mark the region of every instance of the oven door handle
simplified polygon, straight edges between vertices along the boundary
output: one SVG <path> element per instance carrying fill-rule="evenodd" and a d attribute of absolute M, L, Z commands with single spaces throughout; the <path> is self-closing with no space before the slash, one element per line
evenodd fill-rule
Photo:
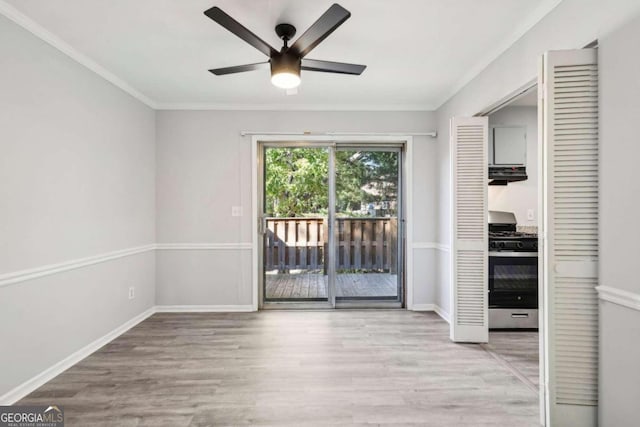
<path fill-rule="evenodd" d="M 529 316 L 529 314 L 528 313 L 524 313 L 520 312 L 521 313 L 516 312 L 512 312 L 511 314 L 511 318 L 528 318 Z"/>
<path fill-rule="evenodd" d="M 535 252 L 506 252 L 491 251 L 487 253 L 489 257 L 524 257 L 537 258 L 539 253 Z"/>

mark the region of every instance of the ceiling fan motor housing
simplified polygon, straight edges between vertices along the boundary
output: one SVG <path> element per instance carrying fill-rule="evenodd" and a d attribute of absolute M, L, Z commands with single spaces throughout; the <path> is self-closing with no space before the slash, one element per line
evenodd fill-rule
<path fill-rule="evenodd" d="M 277 54 L 271 57 L 270 62 L 272 75 L 284 73 L 292 74 L 300 76 L 301 66 L 301 57 L 291 52 L 285 52 Z"/>

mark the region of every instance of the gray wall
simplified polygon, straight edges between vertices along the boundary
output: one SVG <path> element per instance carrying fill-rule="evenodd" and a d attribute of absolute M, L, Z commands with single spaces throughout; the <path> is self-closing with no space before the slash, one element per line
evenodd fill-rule
<path fill-rule="evenodd" d="M 638 161 L 640 157 L 640 142 L 637 124 L 640 117 L 640 57 L 637 52 L 640 41 L 640 16 L 624 27 L 600 39 L 599 59 L 600 89 L 601 204 L 600 209 L 600 285 L 632 292 L 640 301 L 640 277 L 638 273 L 640 230 L 637 225 L 640 208 L 640 180 L 638 176 Z M 640 311 L 608 302 L 601 302 L 600 319 L 601 344 L 600 373 L 600 397 L 601 401 L 600 426 L 636 426 L 640 416 Z"/>
<path fill-rule="evenodd" d="M 598 0 L 563 0 L 559 5 L 489 65 L 463 88 L 437 110 L 438 148 L 438 205 L 438 241 L 445 246 L 450 246 L 450 184 L 449 121 L 452 116 L 473 116 L 506 97 L 537 77 L 539 57 L 546 51 L 552 50 L 580 48 L 619 27 L 640 12 L 640 3 L 636 0 L 613 0 L 605 2 Z M 438 257 L 437 304 L 448 310 L 450 303 L 450 269 L 449 254 L 444 252 Z"/>
<path fill-rule="evenodd" d="M 640 3 L 625 1 L 606 2 L 565 0 L 553 11 L 437 111 L 438 126 L 439 206 L 439 242 L 448 245 L 450 224 L 449 119 L 454 116 L 472 116 L 506 96 L 536 77 L 538 58 L 547 50 L 580 48 L 592 40 L 599 39 L 601 122 L 601 213 L 600 230 L 601 240 L 600 267 L 601 285 L 613 287 L 640 294 L 640 283 L 636 267 L 640 254 L 636 244 L 640 237 L 636 217 L 640 195 L 640 181 L 635 174 L 640 151 L 635 123 L 640 115 L 640 59 L 637 54 L 637 47 L 640 43 L 640 21 L 637 17 Z M 637 404 L 640 400 L 640 315 L 638 311 L 605 301 L 601 306 L 600 320 L 601 342 L 600 375 L 600 426 L 633 426 L 640 418 L 640 410 Z M 439 262 L 438 304 L 448 308 L 450 286 L 448 257 Z M 635 20 L 623 27 L 631 19 Z"/>
<path fill-rule="evenodd" d="M 538 191 L 538 134 L 537 107 L 521 106 L 513 106 L 504 108 L 489 116 L 489 126 L 502 125 L 521 126 L 526 128 L 527 135 L 526 164 L 528 179 L 524 181 L 510 183 L 505 186 L 488 186 L 488 204 L 490 210 L 507 211 L 514 212 L 519 225 L 537 226 Z M 534 219 L 530 221 L 527 218 L 527 209 L 532 209 L 534 213 Z"/>
<path fill-rule="evenodd" d="M 240 130 L 271 132 L 313 131 L 420 132 L 432 131 L 435 125 L 434 114 L 426 112 L 287 112 L 262 111 L 159 111 L 157 116 L 157 238 L 159 243 L 251 243 L 251 173 L 255 165 L 251 157 L 251 137 L 240 137 Z M 251 305 L 252 264 L 250 251 L 246 249 L 226 250 L 161 250 L 157 256 L 157 302 L 162 305 Z M 434 242 L 436 237 L 436 145 L 432 137 L 414 137 L 414 192 L 413 196 L 414 242 Z M 433 249 L 415 249 L 416 280 L 414 304 L 433 304 L 436 275 Z M 231 217 L 231 206 L 243 206 L 244 217 Z"/>
<path fill-rule="evenodd" d="M 142 245 L 157 241 L 161 243 L 241 243 L 251 241 L 251 178 L 250 139 L 240 137 L 239 130 L 284 131 L 429 131 L 438 125 L 438 142 L 416 137 L 414 156 L 414 243 L 440 242 L 443 250 L 415 249 L 415 305 L 436 303 L 448 313 L 450 285 L 449 268 L 449 118 L 456 115 L 473 115 L 536 77 L 538 57 L 546 50 L 580 47 L 600 36 L 602 85 L 602 243 L 601 274 L 603 284 L 638 293 L 640 284 L 631 267 L 636 258 L 637 228 L 630 228 L 637 210 L 638 179 L 631 175 L 639 148 L 631 125 L 638 116 L 638 57 L 634 53 L 638 43 L 638 22 L 608 36 L 640 8 L 637 0 L 595 1 L 566 0 L 439 109 L 437 114 L 412 112 L 263 112 L 165 111 L 156 113 L 0 16 L 0 149 L 0 275 Z M 0 342 L 11 343 L 10 351 L 0 352 L 0 396 L 153 305 L 155 300 L 160 304 L 251 304 L 251 264 L 249 251 L 166 251 L 134 255 L 0 288 Z M 636 406 L 627 403 L 638 399 L 638 312 L 608 303 L 602 310 L 602 425 L 620 425 L 637 418 Z M 238 219 L 229 216 L 231 205 L 243 205 L 246 214 Z M 129 301 L 126 296 L 128 286 L 136 286 L 136 299 Z"/>
<path fill-rule="evenodd" d="M 0 15 L 0 278 L 8 274 L 152 243 L 155 239 L 154 112 L 20 27 Z M 147 252 L 94 265 L 0 287 L 0 396 L 151 307 L 155 298 L 154 252 Z M 136 299 L 127 300 L 128 286 L 136 286 Z"/>

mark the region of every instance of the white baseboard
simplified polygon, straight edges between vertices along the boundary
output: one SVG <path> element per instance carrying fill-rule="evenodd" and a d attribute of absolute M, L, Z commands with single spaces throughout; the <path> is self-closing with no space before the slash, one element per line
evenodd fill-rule
<path fill-rule="evenodd" d="M 94 341 L 60 361 L 39 374 L 1 396 L 0 397 L 0 405 L 11 405 L 23 398 L 57 376 L 79 362 L 99 349 L 155 313 L 155 308 L 152 307 L 131 319 L 110 332 Z"/>
<path fill-rule="evenodd" d="M 411 311 L 432 311 L 439 315 L 442 319 L 449 323 L 449 315 L 440 307 L 436 304 L 413 304 Z"/>
<path fill-rule="evenodd" d="M 412 311 L 435 311 L 435 305 L 433 304 L 413 304 L 411 308 Z"/>
<path fill-rule="evenodd" d="M 434 311 L 444 320 L 448 323 L 450 323 L 450 318 L 449 313 L 448 313 L 441 308 L 440 306 L 434 304 Z"/>
<path fill-rule="evenodd" d="M 49 368 L 6 393 L 0 397 L 0 405 L 12 405 L 82 360 L 155 313 L 186 313 L 223 312 L 253 312 L 257 310 L 251 305 L 161 305 L 150 308 L 103 336 L 65 358 Z M 435 304 L 413 304 L 412 311 L 433 311 L 449 323 L 448 314 Z"/>
<path fill-rule="evenodd" d="M 146 310 L 105 335 L 99 338 L 50 367 L 44 371 L 11 390 L 0 397 L 0 405 L 11 405 L 23 398 L 99 349 L 155 313 L 223 312 L 250 312 L 255 311 L 252 305 L 168 305 L 164 306 L 155 306 Z"/>
<path fill-rule="evenodd" d="M 251 312 L 256 311 L 252 305 L 160 305 L 155 307 L 155 311 L 159 313 L 185 313 L 208 312 Z"/>

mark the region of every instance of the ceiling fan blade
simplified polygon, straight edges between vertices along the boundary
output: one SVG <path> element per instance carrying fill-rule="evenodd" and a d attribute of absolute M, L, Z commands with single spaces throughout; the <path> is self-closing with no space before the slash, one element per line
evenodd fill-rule
<path fill-rule="evenodd" d="M 291 47 L 292 50 L 296 52 L 302 57 L 306 55 L 335 30 L 352 15 L 345 9 L 341 6 L 337 4 L 333 4 L 314 24 L 301 35 Z"/>
<path fill-rule="evenodd" d="M 301 68 L 302 70 L 334 73 L 342 74 L 359 75 L 366 69 L 366 65 L 353 64 L 320 60 L 306 59 L 302 59 Z"/>
<path fill-rule="evenodd" d="M 250 64 L 235 66 L 214 69 L 208 70 L 212 73 L 216 75 L 223 75 L 251 71 L 259 69 L 269 65 L 269 61 L 265 62 Z"/>
<path fill-rule="evenodd" d="M 219 8 L 217 7 L 212 7 L 204 12 L 205 15 L 229 31 L 254 47 L 269 57 L 278 52 L 267 43 L 238 22 Z"/>

